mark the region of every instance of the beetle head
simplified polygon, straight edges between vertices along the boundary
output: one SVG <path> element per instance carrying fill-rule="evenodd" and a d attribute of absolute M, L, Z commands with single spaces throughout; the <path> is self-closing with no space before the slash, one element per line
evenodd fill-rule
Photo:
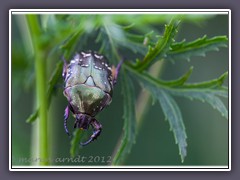
<path fill-rule="evenodd" d="M 79 113 L 81 114 L 76 114 L 76 119 L 74 127 L 74 128 L 78 127 L 77 128 L 83 129 L 85 130 L 89 128 L 89 124 L 91 123 L 92 119 L 92 117 L 86 114 L 85 114 Z"/>
<path fill-rule="evenodd" d="M 84 146 L 95 140 L 100 134 L 102 129 L 102 125 L 93 117 L 89 116 L 90 115 L 80 113 L 75 115 L 76 119 L 74 127 L 74 128 L 78 127 L 77 128 L 83 129 L 85 130 L 89 128 L 89 124 L 91 125 L 93 129 L 93 133 L 89 139 L 85 142 L 83 143 L 79 143 L 83 146 Z"/>

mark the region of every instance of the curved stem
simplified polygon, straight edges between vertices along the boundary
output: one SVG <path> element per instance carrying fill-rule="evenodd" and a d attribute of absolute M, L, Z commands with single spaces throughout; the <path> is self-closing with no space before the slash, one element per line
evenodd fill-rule
<path fill-rule="evenodd" d="M 141 127 L 142 122 L 144 118 L 144 117 L 148 110 L 151 97 L 151 96 L 148 91 L 144 90 L 143 89 L 140 93 L 136 102 L 136 110 L 134 110 L 138 113 L 136 113 L 137 125 L 137 129 L 138 131 Z M 163 62 L 165 61 L 159 61 L 153 65 L 149 70 L 149 74 L 155 77 L 159 76 L 163 67 Z M 142 103 L 142 102 L 146 102 L 147 103 Z"/>
<path fill-rule="evenodd" d="M 46 73 L 46 64 L 44 60 L 44 53 L 42 44 L 40 39 L 41 35 L 41 30 L 38 21 L 37 15 L 27 15 L 28 24 L 30 31 L 32 39 L 34 49 L 35 61 L 36 83 L 36 96 L 37 104 L 39 108 L 39 124 L 38 128 L 39 132 L 38 136 L 39 148 L 39 154 L 37 158 L 40 158 L 39 165 L 48 165 L 48 160 L 49 156 L 48 151 L 48 143 L 47 122 L 47 102 Z"/>

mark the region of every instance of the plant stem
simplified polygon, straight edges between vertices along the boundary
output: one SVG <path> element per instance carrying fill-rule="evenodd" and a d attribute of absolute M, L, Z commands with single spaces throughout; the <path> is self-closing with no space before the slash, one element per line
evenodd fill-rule
<path fill-rule="evenodd" d="M 46 65 L 43 48 L 40 37 L 41 37 L 41 29 L 38 20 L 37 15 L 27 15 L 28 24 L 31 34 L 34 49 L 35 61 L 36 83 L 36 95 L 37 104 L 39 108 L 39 117 L 38 128 L 39 132 L 38 136 L 39 148 L 39 154 L 37 158 L 40 158 L 39 165 L 48 165 L 49 156 L 48 151 L 48 141 L 47 120 L 47 102 L 46 73 Z"/>
<path fill-rule="evenodd" d="M 151 96 L 148 91 L 147 91 L 143 89 L 140 93 L 136 102 L 136 111 L 135 109 L 136 114 L 137 126 L 137 132 L 141 127 L 141 125 L 144 118 L 144 116 L 148 110 L 150 106 L 149 105 L 151 97 Z M 157 61 L 149 70 L 149 74 L 153 76 L 154 77 L 158 77 L 160 74 L 163 67 L 163 62 L 165 61 Z M 146 102 L 147 103 L 142 103 L 142 102 Z"/>

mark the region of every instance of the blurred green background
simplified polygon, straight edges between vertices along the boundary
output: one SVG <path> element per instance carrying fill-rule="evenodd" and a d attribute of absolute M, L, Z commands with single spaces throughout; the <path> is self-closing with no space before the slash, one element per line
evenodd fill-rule
<path fill-rule="evenodd" d="M 148 112 L 144 118 L 142 126 L 137 135 L 136 143 L 133 147 L 131 152 L 125 162 L 126 165 L 228 165 L 228 120 L 224 119 L 219 112 L 213 109 L 209 104 L 177 97 L 176 100 L 181 110 L 188 137 L 187 157 L 182 164 L 178 151 L 178 147 L 175 143 L 173 134 L 169 129 L 169 123 L 165 121 L 163 113 L 158 103 L 150 107 Z M 12 161 L 13 165 L 30 165 L 30 162 L 23 162 L 19 159 L 33 157 L 37 148 L 33 146 L 35 140 L 36 122 L 29 124 L 25 122 L 28 117 L 35 108 L 34 100 L 35 96 L 34 82 L 34 64 L 29 62 L 34 60 L 28 53 L 31 47 L 31 44 L 26 44 L 24 40 L 27 36 L 23 36 L 24 28 L 24 24 L 19 15 L 12 15 L 12 22 L 12 112 Z M 123 105 L 121 91 L 121 82 L 116 87 L 114 92 L 112 104 L 96 117 L 103 124 L 103 131 L 98 140 L 85 147 L 80 149 L 79 155 L 89 158 L 99 156 L 107 159 L 111 156 L 121 134 L 123 127 Z M 176 79 L 187 71 L 191 65 L 195 67 L 189 82 L 200 82 L 216 78 L 228 70 L 229 62 L 228 55 L 228 48 L 220 48 L 220 51 L 209 52 L 206 57 L 192 57 L 190 62 L 183 60 L 173 62 L 164 61 L 163 71 L 161 73 L 161 78 L 165 80 Z M 49 128 L 49 142 L 51 145 L 50 156 L 53 160 L 57 158 L 65 158 L 70 157 L 70 141 L 63 128 L 63 115 L 67 102 L 66 98 L 62 94 L 63 88 L 61 82 L 57 88 L 57 92 L 53 98 L 48 112 Z M 215 16 L 210 16 L 200 23 L 192 21 L 182 21 L 176 41 L 180 41 L 184 39 L 191 41 L 203 36 L 213 37 L 219 35 L 228 35 L 228 15 L 217 15 Z M 53 162 L 52 165 L 106 165 L 106 163 L 96 163 L 92 162 L 80 163 L 69 163 Z M 54 52 L 51 56 L 52 62 L 47 62 L 49 73 L 54 69 L 54 64 L 60 59 Z M 73 130 L 73 125 L 74 119 L 70 116 L 69 123 L 69 130 Z M 159 23 L 159 28 L 163 28 L 166 22 Z M 228 101 L 223 99 L 223 100 L 228 108 Z M 89 50 L 95 44 L 89 44 Z"/>

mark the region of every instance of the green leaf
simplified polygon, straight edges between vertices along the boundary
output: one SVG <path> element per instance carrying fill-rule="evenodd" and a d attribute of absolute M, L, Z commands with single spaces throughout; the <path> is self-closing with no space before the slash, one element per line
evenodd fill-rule
<path fill-rule="evenodd" d="M 78 128 L 74 131 L 73 136 L 73 137 L 71 141 L 70 154 L 71 157 L 75 157 L 78 153 L 79 152 L 80 144 L 79 144 L 81 140 L 83 137 L 83 131 L 80 129 Z"/>
<path fill-rule="evenodd" d="M 71 53 L 72 50 L 75 49 L 75 48 L 77 44 L 78 38 L 79 40 L 80 35 L 84 33 L 84 28 L 83 30 L 82 26 L 79 26 L 77 30 L 70 35 L 72 36 L 69 36 L 67 40 L 58 48 L 60 48 L 65 50 L 65 57 L 69 57 Z"/>
<path fill-rule="evenodd" d="M 207 51 L 218 51 L 220 47 L 227 47 L 227 44 L 228 40 L 226 36 L 218 36 L 208 39 L 206 35 L 203 37 L 191 42 L 186 42 L 184 41 L 176 43 L 171 45 L 171 49 L 172 50 L 168 51 L 166 59 L 177 60 L 182 59 L 186 59 L 191 60 L 189 59 L 193 56 L 205 56 Z"/>
<path fill-rule="evenodd" d="M 126 157 L 128 153 L 130 153 L 132 146 L 135 142 L 136 130 L 136 122 L 135 109 L 134 94 L 134 90 L 132 84 L 131 79 L 126 76 L 128 76 L 126 72 L 124 72 L 122 78 L 122 90 L 124 102 L 124 117 L 123 115 L 124 121 L 124 126 L 123 128 L 124 132 L 120 146 L 114 156 L 112 161 L 112 165 L 120 165 Z"/>
<path fill-rule="evenodd" d="M 140 36 L 134 35 L 130 33 L 126 33 L 123 29 L 123 27 L 117 25 L 112 23 L 113 22 L 108 22 L 104 23 L 104 28 L 101 28 L 101 32 L 100 32 L 96 41 L 99 42 L 101 38 L 101 46 L 99 51 L 102 52 L 104 51 L 105 55 L 106 54 L 112 53 L 114 55 L 110 55 L 110 57 L 119 56 L 118 53 L 118 48 L 122 47 L 126 50 L 130 50 L 135 53 L 139 53 L 143 55 L 147 52 L 147 48 L 146 47 L 143 43 L 144 36 Z M 142 37 L 142 41 L 140 44 L 139 40 L 141 40 Z M 109 49 L 111 49 L 110 53 Z"/>
<path fill-rule="evenodd" d="M 139 70 L 137 71 L 142 71 L 147 68 L 152 64 L 154 59 L 157 57 L 159 59 L 163 58 L 170 49 L 170 45 L 173 43 L 174 39 L 173 39 L 177 31 L 177 29 L 179 22 L 178 22 L 174 19 L 172 20 L 171 20 L 170 24 L 165 26 L 165 31 L 163 37 L 160 37 L 154 47 L 152 47 L 150 46 L 148 51 L 143 60 L 139 62 L 139 63 L 135 65 L 135 68 Z"/>
<path fill-rule="evenodd" d="M 188 72 L 188 73 L 178 80 L 172 81 L 165 81 L 154 78 L 148 74 L 146 73 L 140 73 L 129 66 L 126 67 L 135 75 L 135 76 L 139 81 L 145 85 L 146 83 L 150 84 L 156 88 L 163 89 L 174 95 L 181 96 L 202 101 L 203 102 L 207 102 L 215 109 L 217 109 L 226 119 L 228 116 L 228 112 L 222 102 L 217 96 L 228 98 L 228 88 L 224 86 L 223 87 L 223 83 L 226 78 L 228 74 L 227 72 L 222 75 L 218 78 L 212 80 L 199 83 L 186 83 L 182 84 L 178 82 L 186 82 L 181 80 L 184 79 L 188 79 L 191 71 Z"/>
<path fill-rule="evenodd" d="M 116 29 L 112 23 L 112 22 L 107 21 L 106 23 L 105 21 L 103 28 L 101 28 L 103 34 L 102 35 L 104 40 L 103 41 L 102 50 L 103 48 L 106 52 L 105 53 L 110 50 L 109 54 L 110 53 L 112 53 L 108 56 L 112 57 L 110 59 L 114 57 L 114 55 L 116 59 L 121 59 L 118 53 L 118 49 L 117 51 L 118 46 L 116 40 L 117 39 L 119 39 L 119 37 L 125 38 L 122 31 L 119 29 L 116 31 L 120 32 L 120 35 L 117 35 L 117 37 L 115 37 L 115 33 L 116 33 L 114 29 Z"/>
<path fill-rule="evenodd" d="M 182 76 L 176 80 L 168 81 L 166 81 L 154 78 L 150 75 L 148 73 L 142 72 L 142 73 L 144 76 L 145 77 L 149 80 L 150 80 L 156 83 L 160 86 L 164 86 L 175 87 L 181 86 L 187 81 L 191 74 L 193 69 L 193 67 L 190 67 L 189 71 L 187 72 Z"/>
<path fill-rule="evenodd" d="M 125 33 L 126 40 L 124 41 L 120 41 L 120 45 L 126 48 L 129 48 L 132 52 L 137 53 L 141 53 L 144 57 L 148 51 L 148 50 L 147 46 L 150 45 L 154 46 L 155 44 L 152 39 L 153 31 L 150 32 L 145 34 L 146 35 L 139 35 L 131 33 L 126 30 L 125 29 L 124 35 Z"/>
<path fill-rule="evenodd" d="M 187 144 L 187 140 L 186 142 L 187 137 L 184 124 L 182 117 L 181 112 L 177 104 L 174 100 L 168 93 L 163 90 L 160 90 L 158 89 L 151 92 L 155 94 L 154 95 L 159 101 L 163 110 L 164 114 L 166 118 L 169 122 L 170 126 L 170 130 L 172 130 L 173 131 L 176 144 L 178 144 L 179 150 L 179 154 L 181 157 L 182 163 L 187 154 L 187 148 L 186 150 Z"/>
<path fill-rule="evenodd" d="M 222 87 L 223 84 L 228 75 L 228 72 L 226 72 L 223 74 L 218 78 L 212 80 L 199 83 L 187 83 L 182 86 L 184 88 L 217 88 Z"/>
<path fill-rule="evenodd" d="M 181 156 L 182 162 L 186 154 L 186 145 L 187 147 L 186 138 L 186 134 L 182 118 L 181 113 L 178 106 L 174 100 L 169 94 L 186 97 L 192 99 L 196 99 L 204 102 L 208 102 L 213 108 L 218 110 L 223 116 L 227 118 L 228 112 L 226 108 L 223 103 L 218 96 L 227 97 L 227 88 L 222 86 L 224 81 L 227 76 L 227 73 L 225 73 L 218 78 L 213 80 L 199 83 L 187 84 L 186 81 L 189 77 L 191 73 L 192 68 L 183 76 L 177 80 L 173 81 L 165 81 L 159 80 L 144 72 L 140 72 L 134 69 L 134 67 L 127 65 L 126 67 L 137 79 L 141 83 L 143 87 L 150 91 L 153 97 L 159 101 L 166 117 L 167 118 L 174 133 L 175 139 L 178 144 L 179 148 L 179 152 Z"/>
<path fill-rule="evenodd" d="M 31 123 L 35 121 L 37 119 L 38 115 L 38 110 L 37 110 L 29 116 L 26 121 L 27 123 Z"/>
<path fill-rule="evenodd" d="M 139 53 L 143 55 L 145 55 L 147 51 L 147 49 L 145 45 L 143 44 L 144 40 L 144 36 L 137 35 L 130 33 L 125 32 L 121 26 L 112 26 L 108 27 L 110 29 L 112 36 L 114 42 L 116 43 L 117 47 L 122 47 L 126 49 L 128 49 L 135 53 Z M 120 36 L 114 35 L 113 31 L 116 31 L 122 35 Z M 112 27 L 116 27 L 114 28 L 110 28 Z"/>
<path fill-rule="evenodd" d="M 145 83 L 143 84 L 149 83 L 153 86 L 160 89 L 164 89 L 170 93 L 174 95 L 186 97 L 192 100 L 193 99 L 199 100 L 203 102 L 207 102 L 215 109 L 217 109 L 226 119 L 228 116 L 228 112 L 221 100 L 216 96 L 219 96 L 227 98 L 228 96 L 228 88 L 222 86 L 223 83 L 228 74 L 227 72 L 222 75 L 218 78 L 213 80 L 199 83 L 190 83 L 186 84 L 186 83 L 181 86 L 171 86 L 177 84 L 172 84 L 165 81 L 160 80 L 156 79 L 145 73 L 139 73 L 135 70 L 133 70 L 129 67 L 128 67 L 134 74 L 141 83 Z M 178 82 L 177 80 L 174 82 Z"/>
<path fill-rule="evenodd" d="M 185 130 L 184 124 L 183 122 L 181 113 L 177 104 L 174 100 L 168 93 L 167 91 L 164 91 L 164 89 L 160 88 L 154 83 L 145 79 L 139 79 L 142 84 L 143 87 L 150 91 L 150 92 L 154 98 L 158 100 L 163 110 L 164 114 L 166 118 L 169 122 L 170 123 L 170 127 L 174 134 L 175 140 L 178 145 L 179 149 L 179 153 L 181 157 L 183 163 L 185 156 L 186 158 L 187 150 L 186 151 L 187 144 L 186 140 L 187 136 Z"/>
<path fill-rule="evenodd" d="M 223 103 L 217 95 L 227 96 L 227 92 L 224 90 L 215 90 L 203 89 L 199 89 L 195 88 L 197 89 L 179 89 L 168 91 L 174 95 L 186 97 L 192 100 L 194 99 L 209 103 L 212 107 L 220 112 L 223 117 L 228 118 L 228 111 Z"/>
<path fill-rule="evenodd" d="M 173 89 L 169 90 L 169 92 L 175 95 L 182 96 L 186 97 L 192 100 L 193 99 L 200 100 L 200 101 L 209 103 L 212 107 L 220 112 L 222 116 L 224 116 L 227 120 L 228 116 L 228 111 L 221 100 L 220 100 L 218 96 L 224 97 L 227 98 L 228 96 L 228 88 L 223 86 L 224 81 L 228 75 L 228 71 L 218 78 L 212 80 L 199 83 L 187 83 L 178 88 Z"/>

